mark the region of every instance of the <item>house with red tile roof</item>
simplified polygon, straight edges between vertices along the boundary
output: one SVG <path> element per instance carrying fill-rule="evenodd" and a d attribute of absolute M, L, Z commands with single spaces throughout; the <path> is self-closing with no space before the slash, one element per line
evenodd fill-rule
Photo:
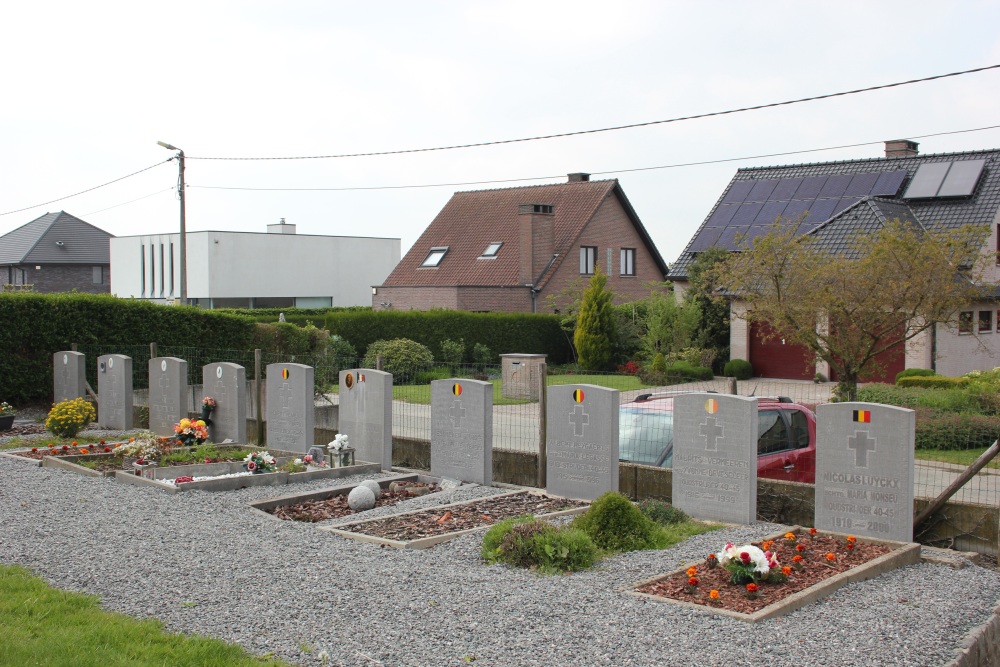
<path fill-rule="evenodd" d="M 438 308 L 472 311 L 547 312 L 546 298 L 578 283 L 582 289 L 598 267 L 608 276 L 608 288 L 614 292 L 616 304 L 648 296 L 650 282 L 663 282 L 668 268 L 616 179 L 591 181 L 587 173 L 570 174 L 567 183 L 455 193 L 382 285 L 373 287 L 372 303 L 374 309 L 419 310 Z"/>

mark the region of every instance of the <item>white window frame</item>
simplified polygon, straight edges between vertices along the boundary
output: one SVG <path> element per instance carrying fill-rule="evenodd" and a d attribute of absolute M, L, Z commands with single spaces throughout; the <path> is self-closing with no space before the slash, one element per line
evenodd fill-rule
<path fill-rule="evenodd" d="M 598 251 L 597 246 L 580 246 L 580 271 L 581 275 L 591 275 L 595 274 Z"/>
<path fill-rule="evenodd" d="M 497 256 L 504 242 L 490 242 L 487 247 L 479 258 L 480 259 L 495 259 Z"/>
<path fill-rule="evenodd" d="M 632 277 L 636 276 L 636 271 L 635 264 L 637 253 L 635 248 L 621 248 L 620 253 L 620 275 L 625 276 Z"/>
<path fill-rule="evenodd" d="M 441 263 L 450 248 L 445 246 L 443 247 L 433 247 L 429 250 L 427 255 L 421 265 L 421 268 L 437 268 Z"/>

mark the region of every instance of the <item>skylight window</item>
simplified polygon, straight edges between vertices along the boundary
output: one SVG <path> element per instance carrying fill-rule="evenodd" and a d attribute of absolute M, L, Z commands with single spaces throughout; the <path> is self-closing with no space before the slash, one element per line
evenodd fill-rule
<path fill-rule="evenodd" d="M 449 247 L 432 247 L 420 267 L 437 267 L 441 262 L 448 251 Z"/>
<path fill-rule="evenodd" d="M 491 242 L 487 247 L 480 257 L 480 259 L 490 259 L 496 257 L 500 249 L 503 244 L 502 242 Z"/>

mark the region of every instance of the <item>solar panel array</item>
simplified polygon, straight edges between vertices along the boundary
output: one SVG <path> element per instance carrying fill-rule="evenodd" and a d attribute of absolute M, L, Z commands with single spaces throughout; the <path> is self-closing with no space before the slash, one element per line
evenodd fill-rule
<path fill-rule="evenodd" d="M 924 163 L 919 166 L 911 182 L 903 195 L 903 199 L 966 197 L 973 193 L 983 171 L 985 159 L 946 162 Z"/>
<path fill-rule="evenodd" d="M 804 233 L 812 230 L 866 196 L 896 196 L 907 174 L 905 168 L 888 172 L 873 172 L 763 180 L 735 181 L 716 209 L 687 249 L 691 252 L 699 252 L 715 246 L 736 250 L 738 237 L 749 240 L 765 233 L 779 216 L 785 220 L 796 220 L 803 216 L 803 224 L 800 231 Z"/>

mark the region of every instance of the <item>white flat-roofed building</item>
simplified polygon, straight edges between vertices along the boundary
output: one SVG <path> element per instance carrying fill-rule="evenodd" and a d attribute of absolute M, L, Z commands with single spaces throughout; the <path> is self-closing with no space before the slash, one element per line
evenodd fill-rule
<path fill-rule="evenodd" d="M 318 308 L 334 306 L 371 305 L 372 286 L 381 284 L 400 260 L 400 238 L 297 235 L 293 224 L 268 225 L 268 233 L 220 231 L 187 231 L 187 296 L 190 303 L 206 308 L 235 307 L 285 307 Z M 119 237 L 111 239 L 112 293 L 118 297 L 143 299 L 166 304 L 175 302 L 180 296 L 180 234 L 175 233 Z"/>

